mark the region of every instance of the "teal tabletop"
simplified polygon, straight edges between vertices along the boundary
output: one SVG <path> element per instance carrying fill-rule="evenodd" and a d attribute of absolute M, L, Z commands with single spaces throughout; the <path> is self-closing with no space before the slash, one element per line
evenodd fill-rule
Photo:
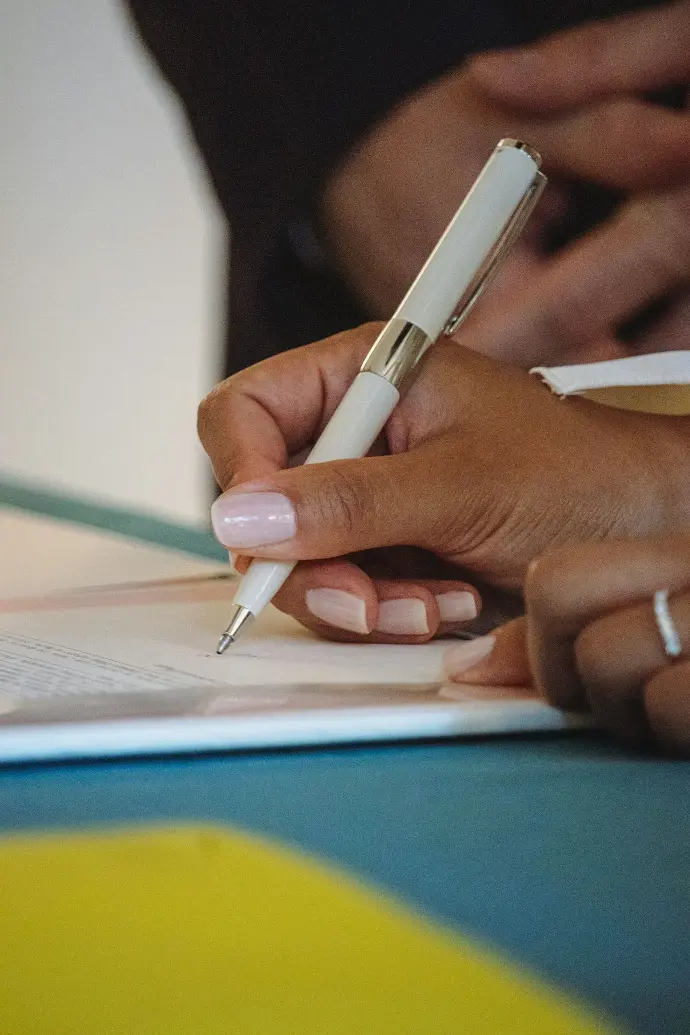
<path fill-rule="evenodd" d="M 107 827 L 174 820 L 209 820 L 260 832 L 329 860 L 488 946 L 602 1010 L 626 1030 L 651 1035 L 686 1035 L 690 1030 L 690 764 L 625 753 L 602 735 L 592 733 L 543 737 L 522 737 L 427 744 L 284 751 L 162 760 L 10 767 L 0 770 L 0 830 Z M 105 508 L 93 508 L 0 483 L 0 502 L 139 535 L 136 517 Z M 143 538 L 214 556 L 208 533 L 144 519 Z"/>

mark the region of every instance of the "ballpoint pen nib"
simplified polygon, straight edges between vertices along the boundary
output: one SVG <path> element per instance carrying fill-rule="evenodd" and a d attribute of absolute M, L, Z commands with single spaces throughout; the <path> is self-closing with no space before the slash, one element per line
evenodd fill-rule
<path fill-rule="evenodd" d="M 232 637 L 225 633 L 221 637 L 219 641 L 216 653 L 221 656 L 227 648 L 233 641 Z"/>
<path fill-rule="evenodd" d="M 236 605 L 233 615 L 230 622 L 221 637 L 218 644 L 216 653 L 221 656 L 228 647 L 235 642 L 241 630 L 247 627 L 253 621 L 254 617 L 253 613 L 247 608 L 241 605 Z"/>

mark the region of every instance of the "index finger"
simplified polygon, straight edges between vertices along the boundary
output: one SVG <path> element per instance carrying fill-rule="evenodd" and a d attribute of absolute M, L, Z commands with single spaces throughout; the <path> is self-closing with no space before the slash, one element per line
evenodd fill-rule
<path fill-rule="evenodd" d="M 665 6 L 594 22 L 561 32 L 529 46 L 480 55 L 468 64 L 468 73 L 487 95 L 504 104 L 528 111 L 541 112 L 562 110 L 606 95 L 652 91 L 671 85 L 685 85 L 690 71 L 690 0 L 678 0 Z"/>
<path fill-rule="evenodd" d="M 270 475 L 288 466 L 289 457 L 313 443 L 337 406 L 356 374 L 379 329 L 378 325 L 371 324 L 333 336 L 328 339 L 271 357 L 229 378 L 215 387 L 201 403 L 198 418 L 199 437 L 211 461 L 217 482 L 224 491 L 239 483 Z"/>

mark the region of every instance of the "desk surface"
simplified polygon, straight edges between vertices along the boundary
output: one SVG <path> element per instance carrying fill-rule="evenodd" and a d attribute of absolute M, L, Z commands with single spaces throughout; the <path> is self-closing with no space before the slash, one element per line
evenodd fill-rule
<path fill-rule="evenodd" d="M 690 765 L 622 753 L 602 736 L 590 735 L 496 739 L 452 743 L 280 752 L 176 760 L 13 768 L 0 771 L 0 829 L 103 826 L 172 819 L 210 820 L 258 831 L 330 859 L 493 948 L 605 1011 L 634 1031 L 658 1035 L 688 1035 L 690 1017 Z M 60 517 L 60 501 L 49 497 L 49 514 Z M 165 525 L 158 523 L 159 542 L 165 543 Z M 179 546 L 180 529 L 173 529 L 172 545 Z"/>

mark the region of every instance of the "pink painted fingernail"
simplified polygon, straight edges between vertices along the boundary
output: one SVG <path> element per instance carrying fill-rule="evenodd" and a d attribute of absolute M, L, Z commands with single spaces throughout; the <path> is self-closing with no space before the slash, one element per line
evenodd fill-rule
<path fill-rule="evenodd" d="M 213 529 L 218 540 L 226 547 L 235 548 L 255 547 L 281 542 L 294 536 L 296 529 L 296 517 L 292 502 L 286 497 L 277 493 L 231 493 L 220 496 L 212 505 L 211 514 Z"/>
<path fill-rule="evenodd" d="M 474 619 L 478 613 L 477 605 L 474 595 L 467 591 L 452 591 L 436 595 L 436 601 L 439 609 L 441 622 L 448 622 L 468 621 Z"/>
<path fill-rule="evenodd" d="M 447 675 L 452 679 L 463 678 L 458 681 L 465 681 L 473 668 L 490 655 L 495 645 L 496 637 L 492 635 L 486 635 L 453 647 L 446 654 L 444 658 L 444 665 Z"/>
<path fill-rule="evenodd" d="M 379 606 L 379 617 L 376 627 L 377 631 L 399 635 L 423 635 L 429 632 L 425 602 L 418 598 L 402 598 L 382 601 Z"/>
<path fill-rule="evenodd" d="M 345 591 L 327 588 L 320 588 L 307 591 L 305 599 L 308 610 L 317 618 L 333 627 L 360 634 L 366 635 L 370 632 L 367 622 L 365 601 L 355 595 Z"/>

